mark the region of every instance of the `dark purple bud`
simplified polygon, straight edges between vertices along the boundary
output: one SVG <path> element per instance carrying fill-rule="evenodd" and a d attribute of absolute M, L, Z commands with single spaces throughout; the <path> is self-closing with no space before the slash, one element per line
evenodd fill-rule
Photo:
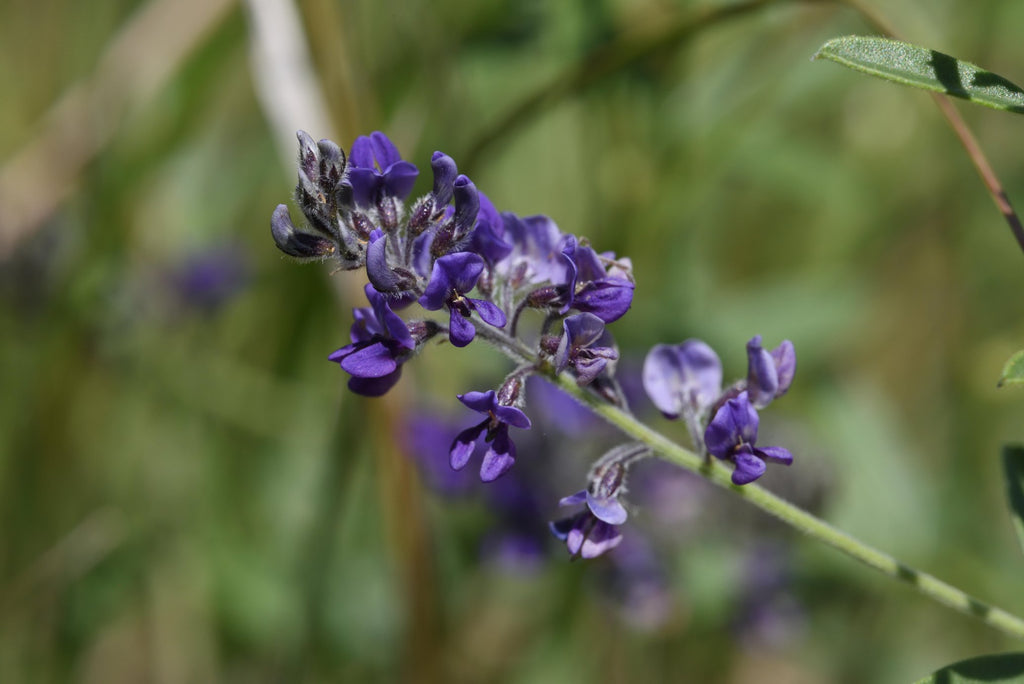
<path fill-rule="evenodd" d="M 519 403 L 519 399 L 521 395 L 523 387 L 523 380 L 521 374 L 515 373 L 506 379 L 497 392 L 497 399 L 499 404 L 509 406 L 513 406 Z"/>
<path fill-rule="evenodd" d="M 415 279 L 401 268 L 393 268 L 388 264 L 387 251 L 388 238 L 378 229 L 371 234 L 370 241 L 366 254 L 366 268 L 367 278 L 376 290 L 381 293 L 394 294 L 407 291 L 413 286 Z"/>
<path fill-rule="evenodd" d="M 358 237 L 364 241 L 369 241 L 371 234 L 376 228 L 367 216 L 360 212 L 356 211 L 351 213 L 350 220 L 351 224 Z"/>
<path fill-rule="evenodd" d="M 642 376 L 644 390 L 655 405 L 667 418 L 676 419 L 685 412 L 695 416 L 707 409 L 721 393 L 722 373 L 721 362 L 713 349 L 700 340 L 692 339 L 677 345 L 659 344 L 652 348 L 645 359 Z"/>
<path fill-rule="evenodd" d="M 346 158 L 344 153 L 338 145 L 332 141 L 323 138 L 317 144 L 321 158 L 321 182 L 323 187 L 332 188 L 340 182 L 344 174 L 346 163 Z"/>
<path fill-rule="evenodd" d="M 394 231 L 398 224 L 398 217 L 395 198 L 385 194 L 380 194 L 377 199 L 376 206 L 381 225 L 386 232 L 390 232 Z"/>
<path fill-rule="evenodd" d="M 299 156 L 298 163 L 300 171 L 304 172 L 308 179 L 314 180 L 319 176 L 319 166 L 320 150 L 318 146 L 310 135 L 304 131 L 300 130 L 296 134 L 299 144 Z"/>
<path fill-rule="evenodd" d="M 480 206 L 479 194 L 473 182 L 466 175 L 461 175 L 456 178 L 453 186 L 455 209 L 453 220 L 454 229 L 453 240 L 457 242 L 470 233 L 476 222 Z"/>
<path fill-rule="evenodd" d="M 436 208 L 440 210 L 451 201 L 453 194 L 453 185 L 458 174 L 456 164 L 452 158 L 439 151 L 434 151 L 431 160 L 431 166 L 433 173 L 433 196 Z"/>
<path fill-rule="evenodd" d="M 410 235 L 417 236 L 424 232 L 430 225 L 434 210 L 434 197 L 429 195 L 420 199 L 415 205 L 411 214 L 408 224 Z"/>
<path fill-rule="evenodd" d="M 337 248 L 334 242 L 324 237 L 298 231 L 290 219 L 289 211 L 286 205 L 280 204 L 273 213 L 271 221 L 272 235 L 276 245 L 285 254 L 302 259 L 322 259 L 334 254 Z"/>

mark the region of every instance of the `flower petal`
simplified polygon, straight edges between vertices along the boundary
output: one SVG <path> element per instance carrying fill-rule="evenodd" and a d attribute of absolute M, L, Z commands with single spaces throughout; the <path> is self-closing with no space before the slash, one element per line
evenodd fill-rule
<path fill-rule="evenodd" d="M 508 406 L 498 405 L 495 401 L 495 405 L 491 410 L 498 419 L 503 423 L 518 428 L 527 429 L 531 427 L 531 421 L 523 411 L 513 406 Z"/>
<path fill-rule="evenodd" d="M 751 401 L 756 408 L 764 408 L 775 398 L 779 385 L 779 381 L 777 369 L 771 353 L 762 348 L 762 335 L 756 335 L 746 345 L 748 360 L 747 390 Z"/>
<path fill-rule="evenodd" d="M 466 466 L 475 449 L 477 440 L 487 425 L 487 420 L 464 430 L 457 435 L 450 448 L 449 459 L 450 466 L 454 470 L 460 470 Z"/>
<path fill-rule="evenodd" d="M 371 397 L 376 397 L 381 396 L 385 393 L 398 382 L 401 376 L 401 366 L 398 366 L 392 373 L 378 377 L 351 377 L 348 382 L 348 388 L 353 392 L 362 396 Z"/>
<path fill-rule="evenodd" d="M 679 417 L 685 408 L 695 413 L 702 411 L 719 397 L 721 392 L 722 372 L 721 362 L 712 348 L 700 340 L 690 339 L 678 345 L 659 344 L 652 348 L 645 359 L 642 377 L 644 388 L 650 399 L 665 416 L 673 419 Z"/>
<path fill-rule="evenodd" d="M 514 444 L 508 436 L 507 430 L 498 433 L 485 455 L 481 464 L 480 477 L 482 482 L 492 482 L 509 470 L 515 462 L 516 454 L 516 449 Z"/>
<path fill-rule="evenodd" d="M 796 359 L 795 350 L 792 342 L 788 340 L 783 340 L 781 344 L 770 353 L 776 366 L 778 377 L 778 388 L 775 396 L 779 397 L 785 394 L 788 390 L 794 378 L 796 367 Z"/>
<path fill-rule="evenodd" d="M 775 446 L 754 448 L 754 453 L 763 460 L 784 465 L 791 465 L 793 461 L 793 455 L 786 448 Z"/>
<path fill-rule="evenodd" d="M 752 453 L 745 450 L 739 450 L 735 455 L 734 459 L 736 467 L 732 475 L 732 482 L 737 485 L 742 485 L 747 484 L 757 479 L 763 475 L 766 470 L 766 466 L 765 462 Z"/>
<path fill-rule="evenodd" d="M 475 327 L 469 319 L 463 316 L 453 308 L 450 312 L 449 327 L 449 340 L 453 346 L 461 348 L 467 346 L 474 339 L 476 331 Z"/>
<path fill-rule="evenodd" d="M 618 546 L 623 538 L 619 528 L 598 520 L 584 540 L 579 553 L 582 559 L 592 559 Z"/>
<path fill-rule="evenodd" d="M 585 503 L 588 497 L 588 493 L 586 489 L 578 491 L 574 494 L 561 499 L 558 504 L 560 506 L 570 506 Z"/>
<path fill-rule="evenodd" d="M 409 161 L 400 161 L 389 167 L 384 176 L 384 185 L 388 193 L 392 196 L 404 201 L 408 196 L 414 185 L 419 172 L 417 167 Z"/>
<path fill-rule="evenodd" d="M 625 522 L 628 516 L 626 509 L 616 497 L 610 497 L 606 498 L 593 496 L 589 491 L 586 494 L 587 506 L 596 518 L 611 525 L 620 525 Z"/>
<path fill-rule="evenodd" d="M 481 319 L 490 325 L 500 328 L 504 327 L 507 321 L 505 314 L 499 307 L 491 302 L 481 299 L 469 299 L 470 304 L 478 313 Z"/>
<path fill-rule="evenodd" d="M 485 392 L 473 391 L 456 396 L 460 402 L 469 408 L 480 413 L 486 414 L 493 410 L 497 407 L 496 393 L 492 389 Z"/>
<path fill-rule="evenodd" d="M 343 357 L 340 361 L 340 367 L 355 377 L 371 378 L 382 377 L 391 373 L 397 368 L 397 363 L 391 350 L 381 342 L 376 342 Z"/>

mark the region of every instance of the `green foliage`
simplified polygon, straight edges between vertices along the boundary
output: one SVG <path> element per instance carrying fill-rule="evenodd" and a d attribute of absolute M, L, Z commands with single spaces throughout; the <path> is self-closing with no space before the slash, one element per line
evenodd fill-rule
<path fill-rule="evenodd" d="M 1006 445 L 1003 451 L 1003 461 L 1007 490 L 1008 499 L 1014 524 L 1023 549 L 1024 547 L 1024 446 L 1016 445 Z"/>
<path fill-rule="evenodd" d="M 1018 683 L 1024 680 L 1024 653 L 1006 653 L 1008 654 L 991 655 L 968 659 L 947 666 L 920 680 L 914 684 L 979 684 Z"/>
<path fill-rule="evenodd" d="M 814 56 L 814 59 L 825 58 L 850 68 L 901 84 L 942 93 L 996 109 L 1024 114 L 1024 90 L 1003 77 L 948 55 L 912 44 L 882 37 L 847 36 L 827 41 Z"/>
<path fill-rule="evenodd" d="M 1024 384 L 1024 349 L 1012 355 L 1005 364 L 998 382 L 998 386 Z"/>

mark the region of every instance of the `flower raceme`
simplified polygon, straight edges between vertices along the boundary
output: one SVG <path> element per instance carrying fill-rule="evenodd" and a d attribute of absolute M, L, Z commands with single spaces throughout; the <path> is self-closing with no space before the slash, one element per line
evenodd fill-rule
<path fill-rule="evenodd" d="M 644 387 L 650 399 L 668 419 L 683 417 L 696 442 L 712 455 L 735 465 L 732 481 L 736 485 L 748 484 L 765 473 L 767 461 L 790 465 L 794 459 L 789 451 L 780 447 L 755 447 L 759 421 L 758 408 L 763 408 L 788 391 L 795 373 L 796 359 L 793 343 L 786 339 L 772 351 L 762 349 L 762 337 L 758 334 L 747 343 L 748 365 L 747 377 L 722 390 L 722 364 L 712 348 L 700 340 L 690 339 L 678 345 L 656 345 L 646 356 L 643 372 Z"/>
<path fill-rule="evenodd" d="M 449 464 L 454 471 L 467 467 L 481 439 L 486 445 L 478 473 L 488 483 L 508 472 L 518 458 L 509 428 L 528 429 L 532 424 L 525 412 L 524 380 L 531 375 L 568 374 L 582 390 L 624 409 L 628 404 L 614 376 L 620 353 L 607 326 L 627 314 L 632 304 L 635 286 L 630 259 L 594 250 L 586 239 L 562 232 L 550 218 L 499 212 L 450 156 L 437 150 L 430 159 L 431 182 L 429 192 L 410 200 L 420 170 L 401 156 L 393 142 L 380 131 L 356 139 L 348 155 L 332 140 L 317 141 L 300 130 L 295 204 L 305 218 L 305 226 L 293 224 L 287 205 L 278 205 L 271 215 L 271 236 L 282 253 L 303 261 L 332 261 L 339 270 L 365 269 L 368 306 L 354 309 L 349 342 L 328 356 L 349 374 L 348 388 L 362 396 L 382 396 L 399 381 L 403 368 L 430 339 L 446 340 L 458 349 L 481 337 L 520 364 L 498 389 L 457 395 L 461 403 L 484 418 L 458 434 L 449 448 Z M 685 418 L 692 434 L 703 433 L 702 451 L 736 464 L 735 482 L 750 482 L 763 472 L 765 461 L 789 462 L 793 458 L 780 447 L 756 447 L 757 411 L 788 391 L 795 368 L 795 354 L 789 341 L 767 352 L 757 336 L 748 343 L 748 377 L 723 391 L 721 363 L 712 348 L 697 340 L 652 348 L 644 365 L 643 382 L 648 395 L 666 417 Z M 619 499 L 630 463 L 649 454 L 635 446 L 612 450 L 596 462 L 586 488 L 562 500 L 564 506 L 584 504 L 584 510 L 551 526 L 573 555 L 592 558 L 617 546 L 626 512 Z M 523 311 L 538 311 L 541 329 L 524 333 L 517 328 Z M 426 318 L 399 315 L 415 302 Z M 430 318 L 432 311 L 447 313 L 441 321 Z"/>

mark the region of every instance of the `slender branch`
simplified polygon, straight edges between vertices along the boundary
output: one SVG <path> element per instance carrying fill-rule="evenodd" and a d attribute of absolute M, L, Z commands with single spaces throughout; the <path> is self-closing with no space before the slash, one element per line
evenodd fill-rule
<path fill-rule="evenodd" d="M 1000 212 L 1003 216 L 1022 251 L 1024 251 L 1024 227 L 997 175 L 968 126 L 948 96 L 932 93 L 933 99 L 963 146 Z M 859 0 L 835 0 L 839 3 L 848 6 L 862 16 L 873 28 L 890 37 L 899 39 L 898 35 L 890 23 L 879 13 Z"/>
<path fill-rule="evenodd" d="M 531 350 L 521 342 L 490 326 L 477 325 L 479 335 L 492 343 L 518 364 L 535 364 L 545 378 L 630 437 L 648 446 L 661 458 L 695 473 L 736 495 L 801 532 L 834 548 L 889 577 L 912 586 L 919 592 L 937 602 L 981 620 L 992 627 L 1012 636 L 1024 639 L 1024 619 L 997 607 L 992 606 L 929 574 L 918 570 L 863 542 L 755 484 L 740 486 L 732 485 L 730 469 L 720 463 L 705 459 L 639 421 L 627 412 L 606 402 L 592 392 L 578 386 L 570 373 L 555 374 L 552 367 L 538 364 Z"/>
<path fill-rule="evenodd" d="M 731 484 L 731 470 L 718 462 L 707 462 L 698 455 L 682 447 L 620 409 L 605 403 L 590 393 L 577 387 L 574 379 L 566 374 L 546 378 L 626 434 L 647 445 L 662 458 L 696 473 L 809 536 L 833 547 L 883 574 L 912 586 L 927 597 L 961 612 L 978 618 L 987 624 L 1010 635 L 1024 639 L 1024 619 L 992 606 L 933 576 L 915 569 L 866 544 L 755 484 L 739 486 Z"/>

